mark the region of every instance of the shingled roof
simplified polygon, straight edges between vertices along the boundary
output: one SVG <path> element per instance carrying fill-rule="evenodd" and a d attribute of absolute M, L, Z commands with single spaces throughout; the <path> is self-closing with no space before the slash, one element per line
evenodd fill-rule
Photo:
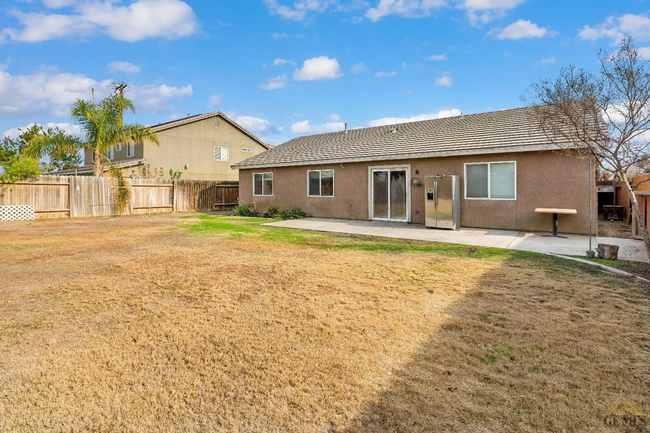
<path fill-rule="evenodd" d="M 158 132 L 207 119 L 215 117 L 220 117 L 251 138 L 267 149 L 271 149 L 271 146 L 264 142 L 233 120 L 220 111 L 216 111 L 208 113 L 189 116 L 179 119 L 151 126 L 151 128 L 154 132 Z"/>
<path fill-rule="evenodd" d="M 357 129 L 295 138 L 266 152 L 259 154 L 233 165 L 237 169 L 295 166 L 334 163 L 411 159 L 465 155 L 547 150 L 558 149 L 536 125 L 529 108 L 514 109 L 383 126 Z"/>

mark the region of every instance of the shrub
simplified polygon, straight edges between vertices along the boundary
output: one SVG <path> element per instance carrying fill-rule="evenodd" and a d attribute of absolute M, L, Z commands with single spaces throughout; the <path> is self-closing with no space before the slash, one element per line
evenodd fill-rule
<path fill-rule="evenodd" d="M 248 217 L 256 215 L 257 210 L 256 205 L 256 203 L 253 203 L 249 205 L 244 204 L 236 206 L 233 210 L 233 215 L 236 216 Z"/>
<path fill-rule="evenodd" d="M 273 218 L 277 217 L 281 210 L 278 206 L 270 205 L 267 210 L 267 213 L 269 217 Z"/>
<path fill-rule="evenodd" d="M 301 219 L 306 217 L 307 215 L 298 207 L 292 207 L 287 209 L 281 210 L 279 210 L 278 215 L 280 219 L 284 220 Z"/>

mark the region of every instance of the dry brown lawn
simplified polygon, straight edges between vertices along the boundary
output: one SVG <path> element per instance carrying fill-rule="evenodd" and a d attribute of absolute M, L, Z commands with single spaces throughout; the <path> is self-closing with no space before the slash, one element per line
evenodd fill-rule
<path fill-rule="evenodd" d="M 224 218 L 131 217 L 114 220 L 62 220 L 0 225 L 0 431 L 357 432 L 462 432 L 613 431 L 602 423 L 608 407 L 621 395 L 650 413 L 650 300 L 647 292 L 634 281 L 542 256 L 502 251 L 328 235 L 258 227 L 256 222 Z"/>

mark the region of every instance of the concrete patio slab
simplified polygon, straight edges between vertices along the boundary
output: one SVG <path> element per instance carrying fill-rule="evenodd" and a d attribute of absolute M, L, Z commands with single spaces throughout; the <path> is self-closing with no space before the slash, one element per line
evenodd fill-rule
<path fill-rule="evenodd" d="M 495 247 L 550 254 L 575 255 L 584 256 L 589 247 L 589 237 L 584 235 L 566 235 L 567 239 L 543 237 L 544 233 L 536 233 L 500 230 L 465 228 L 456 231 L 428 229 L 423 226 L 403 223 L 372 221 L 362 221 L 318 218 L 306 218 L 264 224 L 270 226 L 319 231 L 425 241 L 452 243 L 488 247 Z M 611 238 L 593 238 L 591 247 L 595 250 L 598 243 L 614 244 L 619 246 L 619 259 L 643 262 L 648 262 L 643 242 L 638 240 Z"/>

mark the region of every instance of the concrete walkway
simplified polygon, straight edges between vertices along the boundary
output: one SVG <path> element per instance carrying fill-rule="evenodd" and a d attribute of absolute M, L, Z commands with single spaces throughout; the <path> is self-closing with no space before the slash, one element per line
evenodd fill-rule
<path fill-rule="evenodd" d="M 270 226 L 339 233 L 374 236 L 403 239 L 440 242 L 512 249 L 551 254 L 573 255 L 584 256 L 589 247 L 589 237 L 584 235 L 566 235 L 568 239 L 543 237 L 543 233 L 524 232 L 500 230 L 463 228 L 455 231 L 428 229 L 421 225 L 413 225 L 402 223 L 371 221 L 361 221 L 317 218 L 308 218 L 304 219 L 284 221 L 264 224 Z M 592 240 L 592 249 L 595 250 L 598 243 L 614 244 L 620 246 L 618 259 L 643 262 L 648 262 L 643 242 L 639 240 L 597 237 Z"/>

